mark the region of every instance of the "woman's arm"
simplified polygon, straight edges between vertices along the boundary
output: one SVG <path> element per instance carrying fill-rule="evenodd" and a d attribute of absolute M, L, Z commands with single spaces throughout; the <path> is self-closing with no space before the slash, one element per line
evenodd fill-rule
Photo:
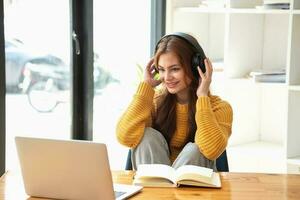
<path fill-rule="evenodd" d="M 118 141 L 122 144 L 128 147 L 133 148 L 137 146 L 143 136 L 145 127 L 151 125 L 151 110 L 153 106 L 154 89 L 147 83 L 143 82 L 139 86 L 136 93 L 133 98 L 129 106 L 119 120 L 116 129 L 116 133 Z"/>
<path fill-rule="evenodd" d="M 118 122 L 116 132 L 118 141 L 125 146 L 133 148 L 137 146 L 143 136 L 145 127 L 147 126 L 151 126 L 151 112 L 154 108 L 153 99 L 155 91 L 153 89 L 161 83 L 161 81 L 155 79 L 155 73 L 154 58 L 151 58 L 147 64 L 144 73 L 144 82 L 140 83 L 137 91 L 132 101 L 127 109 Z"/>
<path fill-rule="evenodd" d="M 196 103 L 196 113 L 195 117 L 197 128 L 195 136 L 195 141 L 203 155 L 209 159 L 214 160 L 218 158 L 226 148 L 228 139 L 231 133 L 232 122 L 233 114 L 231 106 L 227 102 L 223 101 L 218 97 L 209 95 L 209 87 L 211 83 L 213 70 L 212 64 L 209 58 L 205 58 L 205 65 L 206 71 L 204 74 L 198 66 L 199 77 L 199 85 L 197 89 L 197 93 L 198 99 Z"/>
<path fill-rule="evenodd" d="M 233 117 L 233 112 L 230 104 L 226 102 L 215 96 L 207 97 L 209 96 L 204 96 L 198 98 L 196 105 L 196 115 L 195 117 L 197 126 L 197 130 L 195 136 L 195 141 L 198 146 L 200 150 L 204 155 L 206 157 L 211 160 L 214 160 L 218 158 L 226 148 L 228 139 L 231 134 L 232 123 Z"/>

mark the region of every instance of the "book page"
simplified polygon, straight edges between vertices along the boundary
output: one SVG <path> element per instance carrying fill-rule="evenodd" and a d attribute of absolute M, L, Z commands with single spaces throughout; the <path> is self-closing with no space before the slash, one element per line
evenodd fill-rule
<path fill-rule="evenodd" d="M 167 179 L 172 182 L 174 181 L 174 175 L 175 171 L 171 166 L 160 164 L 143 164 L 138 166 L 137 171 L 135 177 L 135 179 L 146 178 L 163 178 Z"/>
<path fill-rule="evenodd" d="M 183 180 L 192 180 L 200 182 L 209 183 L 211 183 L 211 179 L 213 175 L 213 170 L 209 168 L 191 165 L 185 165 L 180 167 L 176 170 L 175 181 L 177 182 Z"/>

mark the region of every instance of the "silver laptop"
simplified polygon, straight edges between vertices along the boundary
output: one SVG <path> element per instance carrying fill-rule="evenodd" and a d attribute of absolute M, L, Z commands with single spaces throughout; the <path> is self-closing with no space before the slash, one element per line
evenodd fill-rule
<path fill-rule="evenodd" d="M 125 199 L 140 191 L 143 188 L 131 185 L 119 184 L 113 185 L 106 146 L 105 144 L 88 141 L 70 140 L 62 140 L 22 137 L 17 136 L 15 140 L 18 154 L 26 193 L 30 196 L 60 199 L 82 199 L 94 200 L 101 199 L 105 200 L 118 199 Z"/>

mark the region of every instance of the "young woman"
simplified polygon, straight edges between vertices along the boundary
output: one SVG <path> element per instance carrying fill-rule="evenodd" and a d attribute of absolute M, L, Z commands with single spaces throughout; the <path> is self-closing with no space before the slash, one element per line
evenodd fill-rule
<path fill-rule="evenodd" d="M 170 165 L 176 168 L 182 165 L 190 164 L 212 168 L 216 171 L 216 165 L 215 161 L 224 151 L 231 133 L 232 121 L 233 115 L 231 107 L 227 102 L 222 100 L 217 96 L 212 95 L 209 90 L 212 78 L 213 69 L 210 60 L 206 58 L 202 49 L 195 38 L 185 33 L 173 33 L 165 36 L 158 42 L 154 56 L 147 65 L 145 70 L 144 81 L 140 83 L 131 103 L 118 122 L 116 132 L 118 141 L 122 144 L 132 149 L 132 165 L 135 170 L 139 164 L 152 164 L 157 163 Z M 198 57 L 198 66 L 194 64 L 195 56 Z M 159 72 L 159 80 L 155 79 L 155 73 Z M 162 87 L 157 91 L 157 87 L 160 83 Z"/>

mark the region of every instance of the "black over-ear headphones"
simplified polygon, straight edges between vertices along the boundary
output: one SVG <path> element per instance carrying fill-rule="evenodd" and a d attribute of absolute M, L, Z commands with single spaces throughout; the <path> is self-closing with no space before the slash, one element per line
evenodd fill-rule
<path fill-rule="evenodd" d="M 204 52 L 200 45 L 194 37 L 186 33 L 180 32 L 173 32 L 175 33 L 168 34 L 162 37 L 157 43 L 155 48 L 155 52 L 156 52 L 161 41 L 165 38 L 169 36 L 175 36 L 181 39 L 182 39 L 192 46 L 195 50 L 195 52 L 193 56 L 192 57 L 191 63 L 192 69 L 193 74 L 198 78 L 199 77 L 199 73 L 197 69 L 198 65 L 204 74 L 206 72 L 204 61 L 206 57 Z"/>

